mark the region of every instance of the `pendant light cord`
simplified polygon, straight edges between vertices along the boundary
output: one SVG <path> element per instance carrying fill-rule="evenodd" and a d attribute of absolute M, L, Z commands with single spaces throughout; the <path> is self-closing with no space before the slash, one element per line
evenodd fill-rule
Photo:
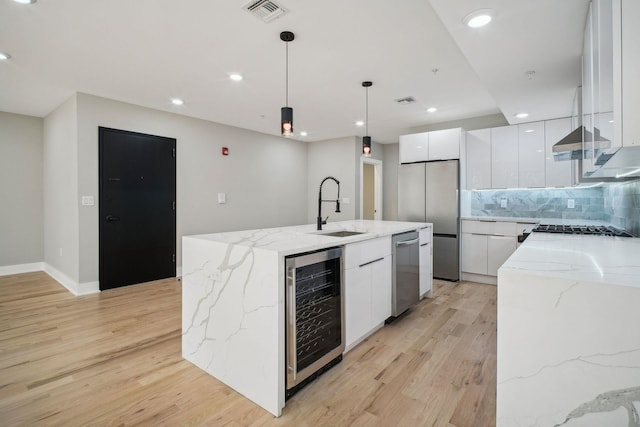
<path fill-rule="evenodd" d="M 285 43 L 286 47 L 286 71 L 285 73 L 286 77 L 285 96 L 285 106 L 288 107 L 288 47 L 289 43 L 287 42 Z"/>
<path fill-rule="evenodd" d="M 368 137 L 368 89 L 370 88 L 366 87 L 366 105 L 365 112 L 366 110 L 365 119 L 365 133 Z"/>

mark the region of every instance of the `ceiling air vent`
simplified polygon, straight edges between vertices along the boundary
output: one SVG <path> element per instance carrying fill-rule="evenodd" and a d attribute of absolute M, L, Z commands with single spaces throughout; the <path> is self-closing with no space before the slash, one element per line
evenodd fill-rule
<path fill-rule="evenodd" d="M 400 104 L 403 105 L 412 103 L 416 101 L 415 98 L 411 97 L 400 98 L 402 99 L 396 99 L 395 101 Z"/>
<path fill-rule="evenodd" d="M 287 12 L 284 8 L 270 0 L 254 0 L 242 6 L 243 8 L 264 22 L 267 23 L 279 17 Z"/>

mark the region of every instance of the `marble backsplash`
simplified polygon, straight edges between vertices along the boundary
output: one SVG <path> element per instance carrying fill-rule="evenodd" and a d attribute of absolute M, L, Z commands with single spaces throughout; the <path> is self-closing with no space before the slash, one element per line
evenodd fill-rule
<path fill-rule="evenodd" d="M 610 184 L 604 191 L 604 220 L 615 226 L 626 230 L 632 234 L 640 237 L 640 180 L 636 180 L 630 182 L 618 184 Z"/>
<path fill-rule="evenodd" d="M 605 187 L 577 188 L 524 189 L 514 190 L 484 190 L 462 191 L 461 198 L 462 216 L 532 218 L 570 219 L 605 221 Z M 573 200 L 574 207 L 568 207 L 571 200 Z M 502 206 L 506 200 L 506 208 Z"/>

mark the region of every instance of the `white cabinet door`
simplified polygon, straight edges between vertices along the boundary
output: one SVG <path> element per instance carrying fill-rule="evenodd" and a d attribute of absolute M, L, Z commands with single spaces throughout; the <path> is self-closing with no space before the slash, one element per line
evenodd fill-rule
<path fill-rule="evenodd" d="M 399 136 L 399 159 L 400 163 L 409 163 L 429 160 L 429 135 L 426 131 L 422 133 L 404 135 Z"/>
<path fill-rule="evenodd" d="M 518 130 L 517 126 L 505 126 L 491 129 L 491 140 L 492 148 L 491 152 L 492 184 L 493 188 L 518 188 Z"/>
<path fill-rule="evenodd" d="M 516 249 L 517 242 L 517 238 L 510 236 L 488 236 L 487 245 L 487 250 L 488 254 L 487 263 L 487 274 L 491 276 L 497 276 L 497 271 Z"/>
<path fill-rule="evenodd" d="M 419 230 L 419 274 L 420 272 L 419 281 L 419 293 L 421 297 L 425 296 L 432 288 L 432 266 L 433 262 L 432 243 L 433 238 L 432 235 L 432 227 L 427 227 Z"/>
<path fill-rule="evenodd" d="M 462 256 L 461 263 L 461 271 L 469 273 L 487 275 L 487 237 L 489 236 L 467 233 L 461 233 Z"/>
<path fill-rule="evenodd" d="M 368 265 L 368 273 L 371 278 L 371 309 L 370 330 L 381 324 L 391 316 L 392 308 L 392 265 L 391 254 L 383 259 Z"/>
<path fill-rule="evenodd" d="M 460 148 L 461 128 L 454 128 L 452 129 L 448 129 L 429 132 L 429 160 L 437 160 L 460 159 Z"/>
<path fill-rule="evenodd" d="M 570 133 L 573 128 L 571 118 L 560 118 L 562 119 L 549 120 L 544 122 L 545 128 L 545 183 L 546 187 L 563 187 L 572 185 L 572 161 L 558 161 L 554 160 L 552 148 L 555 143 Z"/>
<path fill-rule="evenodd" d="M 371 299 L 370 276 L 370 271 L 358 267 L 354 267 L 345 271 L 345 345 L 348 347 L 359 340 L 362 337 L 369 332 L 371 320 Z"/>
<path fill-rule="evenodd" d="M 518 125 L 518 186 L 522 188 L 533 187 L 545 187 L 545 158 L 544 149 L 545 147 L 544 122 L 532 122 Z"/>
<path fill-rule="evenodd" d="M 491 189 L 491 129 L 482 129 L 472 131 L 466 132 L 466 168 L 467 172 L 466 181 L 466 189 Z"/>

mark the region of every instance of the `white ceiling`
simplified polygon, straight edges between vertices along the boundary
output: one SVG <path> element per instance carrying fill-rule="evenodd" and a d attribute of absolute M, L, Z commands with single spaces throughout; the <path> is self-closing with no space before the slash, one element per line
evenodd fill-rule
<path fill-rule="evenodd" d="M 589 0 L 274 0 L 289 12 L 267 24 L 242 9 L 249 0 L 40 0 L 32 5 L 22 5 L 10 0 L 0 0 L 0 50 L 12 54 L 11 60 L 0 63 L 0 111 L 44 117 L 74 93 L 81 92 L 271 134 L 278 135 L 280 107 L 285 104 L 285 43 L 278 38 L 281 31 L 292 30 L 297 38 L 289 44 L 289 104 L 294 110 L 294 130 L 310 133 L 299 140 L 319 140 L 365 134 L 354 123 L 365 116 L 365 91 L 360 82 L 370 79 L 375 84 L 369 90 L 369 133 L 375 142 L 390 143 L 414 127 L 502 112 L 510 123 L 518 122 L 512 115 L 523 110 L 531 114 L 527 121 L 570 116 L 575 87 L 579 85 L 582 35 Z M 463 25 L 462 18 L 478 8 L 493 8 L 497 14 L 490 26 L 474 31 Z M 416 103 L 402 106 L 393 100 L 412 95 Z M 235 83 L 229 80 L 229 72 L 242 72 L 245 80 Z M 186 103 L 179 108 L 169 103 L 172 97 L 181 97 Z M 439 108 L 435 114 L 425 112 L 430 105 Z M 537 71 L 532 80 L 525 74 L 529 69 Z"/>

